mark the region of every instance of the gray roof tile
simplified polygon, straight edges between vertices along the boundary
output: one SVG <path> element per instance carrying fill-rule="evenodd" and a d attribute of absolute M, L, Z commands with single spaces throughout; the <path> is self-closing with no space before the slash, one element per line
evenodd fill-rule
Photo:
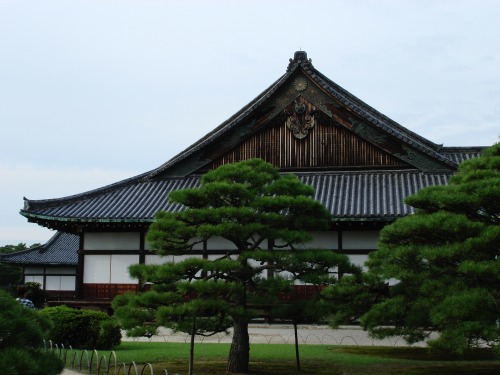
<path fill-rule="evenodd" d="M 336 219 L 343 220 L 397 218 L 411 213 L 413 209 L 403 203 L 404 198 L 427 186 L 446 185 L 452 173 L 434 173 L 411 170 L 390 171 L 333 172 L 322 172 L 296 173 L 303 182 L 314 187 L 316 200 L 321 201 Z M 28 216 L 72 219 L 82 221 L 116 221 L 120 220 L 137 221 L 152 221 L 156 212 L 163 210 L 174 212 L 183 209 L 180 205 L 167 202 L 167 196 L 171 191 L 199 186 L 200 176 L 149 181 L 136 181 L 112 190 L 107 190 L 100 194 L 83 194 L 59 200 L 56 205 L 54 201 L 29 201 Z"/>
<path fill-rule="evenodd" d="M 469 159 L 479 157 L 484 147 L 444 147 L 439 151 L 443 156 L 453 161 L 458 164 L 459 164 Z"/>
<path fill-rule="evenodd" d="M 77 265 L 77 253 L 79 246 L 79 237 L 76 235 L 67 233 L 57 232 L 46 244 L 30 249 L 14 253 L 4 255 L 0 258 L 0 262 L 12 264 L 35 265 Z"/>

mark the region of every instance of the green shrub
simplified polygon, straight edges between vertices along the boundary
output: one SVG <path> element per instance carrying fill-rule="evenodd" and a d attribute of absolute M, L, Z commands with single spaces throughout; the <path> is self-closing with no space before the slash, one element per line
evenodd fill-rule
<path fill-rule="evenodd" d="M 46 316 L 54 323 L 48 338 L 53 342 L 59 344 L 70 345 L 75 348 L 96 349 L 110 349 L 120 344 L 121 340 L 120 328 L 116 321 L 110 317 L 106 313 L 89 310 L 80 310 L 64 306 L 59 306 L 55 307 L 49 307 L 39 311 L 42 315 Z"/>
<path fill-rule="evenodd" d="M 63 367 L 63 362 L 54 355 L 43 350 L 43 338 L 49 328 L 49 323 L 47 319 L 41 316 L 39 312 L 21 305 L 5 292 L 0 290 L 0 374 L 5 375 L 52 375 L 59 374 Z"/>
<path fill-rule="evenodd" d="M 64 365 L 61 359 L 51 353 L 46 352 L 44 349 L 22 348 L 11 347 L 4 350 L 0 350 L 0 362 L 2 367 L 1 374 L 4 375 L 58 375 L 63 369 Z"/>

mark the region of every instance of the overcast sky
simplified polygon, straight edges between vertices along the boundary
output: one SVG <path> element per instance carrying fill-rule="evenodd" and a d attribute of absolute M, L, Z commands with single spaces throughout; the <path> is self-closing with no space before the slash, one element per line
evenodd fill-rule
<path fill-rule="evenodd" d="M 48 241 L 53 232 L 26 221 L 19 213 L 25 196 L 31 199 L 56 198 L 79 193 L 127 178 L 155 168 L 189 146 L 224 121 L 259 94 L 285 72 L 289 60 L 297 50 L 306 51 L 317 69 L 351 93 L 402 125 L 434 142 L 450 146 L 487 146 L 497 142 L 500 131 L 500 0 L 372 0 L 280 1 L 276 0 L 192 1 L 105 1 L 44 1 L 0 0 L 0 124 L 1 128 L 0 169 L 0 245 Z"/>

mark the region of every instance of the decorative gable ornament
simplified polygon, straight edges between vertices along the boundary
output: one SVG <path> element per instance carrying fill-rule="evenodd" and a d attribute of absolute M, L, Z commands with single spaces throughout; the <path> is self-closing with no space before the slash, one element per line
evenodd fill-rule
<path fill-rule="evenodd" d="M 302 102 L 295 101 L 293 113 L 288 115 L 286 122 L 286 126 L 291 130 L 295 138 L 299 139 L 303 139 L 309 134 L 309 130 L 315 126 L 316 122 L 313 114 L 307 110 L 306 104 Z M 287 112 L 285 109 L 285 113 Z"/>

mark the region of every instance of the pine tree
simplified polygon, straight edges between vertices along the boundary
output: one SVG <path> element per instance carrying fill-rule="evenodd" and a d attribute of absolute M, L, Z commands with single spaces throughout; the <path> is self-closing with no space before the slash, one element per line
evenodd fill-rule
<path fill-rule="evenodd" d="M 153 283 L 152 290 L 139 296 L 125 296 L 117 298 L 114 305 L 118 314 L 136 334 L 153 333 L 157 325 L 179 326 L 184 321 L 195 324 L 198 334 L 211 334 L 232 327 L 233 333 L 227 368 L 231 373 L 246 373 L 248 369 L 250 351 L 248 325 L 257 310 L 276 304 L 280 293 L 289 291 L 296 279 L 317 285 L 331 283 L 336 280 L 330 271 L 339 266 L 350 269 L 347 257 L 325 250 L 303 250 L 302 245 L 311 240 L 310 231 L 327 229 L 331 218 L 323 206 L 312 198 L 313 188 L 303 184 L 294 174 L 282 175 L 271 165 L 259 159 L 224 165 L 203 175 L 200 188 L 175 191 L 170 194 L 169 200 L 185 207 L 181 212 L 159 212 L 147 235 L 147 240 L 160 255 L 178 255 L 193 254 L 193 249 L 214 237 L 225 239 L 233 244 L 233 249 L 217 256 L 192 257 L 179 262 L 159 265 L 136 265 L 130 268 L 131 275 L 145 282 Z M 144 321 L 155 322 L 149 328 Z"/>
<path fill-rule="evenodd" d="M 63 362 L 53 354 L 44 351 L 43 346 L 43 338 L 47 334 L 49 326 L 49 322 L 40 315 L 38 311 L 29 308 L 22 305 L 4 291 L 0 291 L 0 362 L 3 374 L 22 375 L 20 374 L 43 375 L 55 375 L 60 373 L 63 368 Z"/>
<path fill-rule="evenodd" d="M 471 348 L 486 345 L 499 348 L 500 339 L 500 143 L 485 150 L 482 157 L 463 162 L 447 186 L 429 187 L 408 198 L 406 203 L 416 208 L 415 214 L 398 220 L 381 231 L 379 250 L 371 254 L 367 263 L 370 271 L 361 277 L 351 277 L 344 280 L 330 292 L 330 297 L 336 297 L 338 302 L 354 302 L 337 314 L 337 323 L 351 314 L 361 316 L 362 325 L 374 336 L 381 338 L 393 335 L 401 335 L 410 343 L 429 338 L 431 333 L 438 333 L 438 337 L 428 341 L 431 346 L 459 355 Z M 361 290 L 365 291 L 363 295 L 353 293 Z"/>

